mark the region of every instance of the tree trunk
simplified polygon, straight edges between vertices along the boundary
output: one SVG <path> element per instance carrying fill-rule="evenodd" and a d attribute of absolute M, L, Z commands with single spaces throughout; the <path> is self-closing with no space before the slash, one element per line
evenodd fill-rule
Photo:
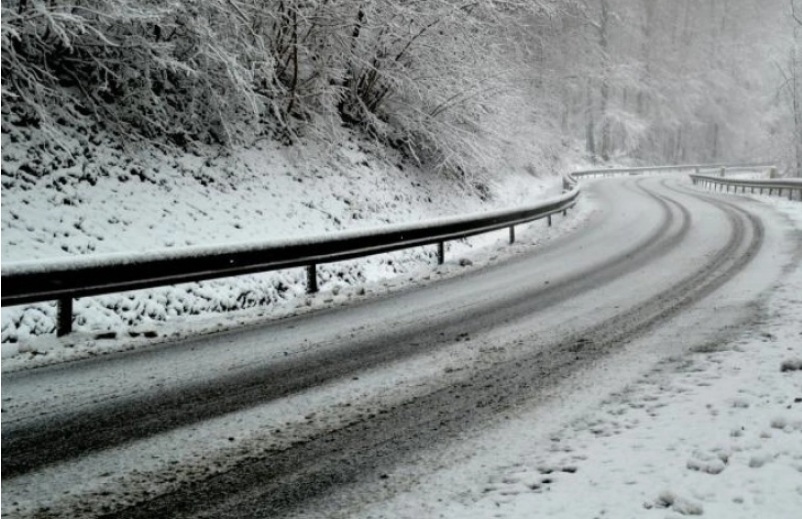
<path fill-rule="evenodd" d="M 592 160 L 595 160 L 596 153 L 595 132 L 594 110 L 592 81 L 589 80 L 587 84 L 586 91 L 586 149 Z"/>
<path fill-rule="evenodd" d="M 795 176 L 802 177 L 802 85 L 799 84 L 802 82 L 802 56 L 798 55 L 802 47 L 802 24 L 798 24 L 794 29 L 794 42 L 791 51 L 791 62 L 792 100 L 794 119 Z M 796 22 L 796 13 L 794 12 Z"/>
<path fill-rule="evenodd" d="M 643 67 L 641 77 L 641 85 L 637 97 L 637 112 L 641 117 L 645 117 L 647 113 L 646 98 L 646 89 L 651 73 L 651 66 L 652 30 L 654 21 L 655 9 L 655 4 L 654 0 L 643 0 L 643 7 L 645 11 L 645 18 L 642 33 L 642 45 L 641 50 Z"/>
<path fill-rule="evenodd" d="M 711 160 L 716 161 L 719 155 L 719 124 L 714 122 L 713 126 L 712 153 Z"/>
<path fill-rule="evenodd" d="M 794 119 L 795 153 L 796 162 L 795 167 L 795 175 L 802 178 L 802 98 L 802 86 L 800 86 L 802 68 L 799 63 L 799 56 L 796 55 L 796 50 L 792 51 L 793 65 L 792 90 Z"/>
<path fill-rule="evenodd" d="M 601 124 L 601 147 L 600 154 L 603 161 L 608 161 L 610 157 L 611 145 L 611 132 L 608 114 L 608 109 L 610 94 L 610 89 L 609 78 L 610 74 L 609 65 L 609 40 L 608 36 L 609 24 L 609 0 L 601 0 L 601 15 L 599 25 L 599 40 L 602 53 L 602 78 L 600 92 L 600 115 L 602 119 Z"/>

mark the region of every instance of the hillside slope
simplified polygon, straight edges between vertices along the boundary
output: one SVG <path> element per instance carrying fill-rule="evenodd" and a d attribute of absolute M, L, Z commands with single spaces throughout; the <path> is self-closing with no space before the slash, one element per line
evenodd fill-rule
<path fill-rule="evenodd" d="M 145 145 L 128 146 L 105 134 L 79 129 L 57 146 L 40 132 L 3 124 L 2 203 L 2 263 L 84 254 L 154 250 L 162 248 L 264 240 L 312 235 L 482 211 L 531 202 L 558 192 L 559 186 L 551 166 L 538 158 L 535 149 L 526 149 L 515 143 L 516 150 L 494 178 L 458 178 L 428 173 L 408 163 L 395 152 L 355 136 L 335 146 L 309 142 L 288 146 L 265 140 L 221 154 L 212 148 L 183 153 Z M 83 299 L 76 302 L 76 331 L 91 334 L 107 330 L 119 335 L 132 328 L 150 330 L 152 322 L 180 316 L 207 315 L 250 308 L 275 313 L 277 303 L 289 301 L 297 305 L 306 288 L 302 269 Z M 322 267 L 320 274 L 323 293 L 337 293 L 342 287 L 394 277 L 434 263 L 434 250 L 420 248 Z M 3 309 L 2 334 L 5 356 L 22 350 L 47 351 L 40 346 L 30 346 L 32 337 L 53 334 L 55 323 L 55 303 Z M 496 238 L 492 236 L 449 245 L 450 255 Z"/>

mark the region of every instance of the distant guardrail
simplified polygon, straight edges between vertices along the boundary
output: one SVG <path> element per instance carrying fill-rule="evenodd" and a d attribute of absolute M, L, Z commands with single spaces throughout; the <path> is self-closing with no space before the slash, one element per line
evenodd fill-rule
<path fill-rule="evenodd" d="M 739 189 L 742 194 L 747 192 L 760 194 L 767 193 L 770 195 L 787 196 L 789 200 L 798 200 L 802 201 L 802 179 L 785 178 L 779 179 L 737 179 L 696 174 L 692 174 L 691 179 L 694 185 L 701 185 L 715 190 L 738 193 Z"/>
<path fill-rule="evenodd" d="M 515 226 L 544 219 L 552 226 L 552 215 L 565 213 L 576 204 L 580 194 L 578 178 L 656 172 L 710 169 L 719 165 L 682 165 L 671 166 L 605 169 L 579 171 L 563 176 L 564 191 L 562 195 L 530 206 L 472 215 L 358 231 L 349 231 L 323 237 L 217 246 L 173 248 L 154 252 L 78 256 L 62 259 L 8 263 L 2 265 L 2 307 L 48 301 L 57 301 L 57 336 L 69 334 L 72 329 L 74 299 L 83 297 L 299 267 L 305 267 L 307 272 L 307 292 L 313 293 L 318 291 L 317 272 L 318 265 L 419 246 L 436 245 L 439 265 L 445 261 L 445 242 L 507 228 L 510 243 L 515 242 Z"/>

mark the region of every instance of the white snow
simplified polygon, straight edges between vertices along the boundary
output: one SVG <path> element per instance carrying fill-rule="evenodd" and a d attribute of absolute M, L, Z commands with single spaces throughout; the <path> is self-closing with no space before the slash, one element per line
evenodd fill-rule
<path fill-rule="evenodd" d="M 124 150 L 103 135 L 87 144 L 76 135 L 70 159 L 50 155 L 41 135 L 3 128 L 2 257 L 4 268 L 80 264 L 96 261 L 125 261 L 132 253 L 165 256 L 217 247 L 224 250 L 268 242 L 300 242 L 336 232 L 369 232 L 389 226 L 492 212 L 535 203 L 561 194 L 560 180 L 543 160 L 533 156 L 534 149 L 519 148 L 508 158 L 517 167 L 494 178 L 448 178 L 412 167 L 399 156 L 370 142 L 353 140 L 329 147 L 307 142 L 288 147 L 267 140 L 234 150 L 227 156 L 176 155 L 151 148 Z M 286 316 L 299 307 L 320 306 L 352 287 L 361 295 L 371 284 L 406 276 L 436 264 L 435 247 L 419 247 L 353 261 L 322 265 L 318 271 L 321 296 L 307 298 L 305 272 L 296 269 L 80 299 L 75 302 L 75 334 L 64 340 L 55 340 L 55 302 L 2 308 L 2 355 L 5 360 L 26 351 L 33 365 L 71 358 L 79 350 L 98 352 L 136 346 L 146 333 L 163 341 L 178 317 L 218 319 L 206 329 L 218 329 L 233 319 L 252 319 L 252 315 Z M 447 243 L 446 259 L 453 260 L 503 239 L 502 232 Z M 95 342 L 97 337 L 132 338 L 122 346 Z M 29 163 L 52 171 L 39 179 L 29 171 Z"/>
<path fill-rule="evenodd" d="M 429 463 L 444 465 L 424 478 L 399 470 L 398 479 L 409 478 L 406 489 L 355 513 L 343 512 L 341 516 L 396 518 L 429 517 L 470 519 L 476 518 L 679 517 L 691 515 L 721 518 L 797 518 L 802 506 L 802 320 L 798 317 L 802 298 L 802 271 L 799 260 L 764 302 L 763 317 L 731 339 L 650 365 L 628 365 L 632 380 L 605 397 L 605 388 L 616 384 L 609 380 L 580 391 L 543 408 L 537 413 L 524 411 L 492 431 L 447 452 Z M 757 197 L 786 215 L 798 232 L 802 232 L 802 204 L 769 197 Z M 616 366 L 605 369 L 615 378 Z"/>
<path fill-rule="evenodd" d="M 264 249 L 277 249 L 319 244 L 333 240 L 343 241 L 405 231 L 412 231 L 467 223 L 475 220 L 508 217 L 517 212 L 530 211 L 565 202 L 578 195 L 578 189 L 575 188 L 560 195 L 525 205 L 503 209 L 430 219 L 410 224 L 395 224 L 341 232 L 306 236 L 302 238 L 289 238 L 267 241 L 251 241 L 213 245 L 202 245 L 151 250 L 140 252 L 133 251 L 75 256 L 58 259 L 51 258 L 36 260 L 9 262 L 3 265 L 4 272 L 10 275 L 19 274 L 34 274 L 56 270 L 63 271 L 71 271 L 84 268 L 118 266 L 159 261 L 167 261 L 217 255 L 235 254 Z"/>
<path fill-rule="evenodd" d="M 523 147 L 509 157 L 518 168 L 492 179 L 467 181 L 445 178 L 410 167 L 393 154 L 364 142 L 348 142 L 332 150 L 306 143 L 290 148 L 264 141 L 216 161 L 190 155 L 176 158 L 152 149 L 123 153 L 110 146 L 92 148 L 95 160 L 76 154 L 82 172 L 95 175 L 90 197 L 79 195 L 89 184 L 57 168 L 55 183 L 47 179 L 33 180 L 16 169 L 25 161 L 14 154 L 26 146 L 4 146 L 2 205 L 2 254 L 4 269 L 105 261 L 126 261 L 131 252 L 168 256 L 178 251 L 209 250 L 211 244 L 220 243 L 220 250 L 252 246 L 254 242 L 299 242 L 330 233 L 362 233 L 425 221 L 441 221 L 473 215 L 494 213 L 560 196 L 561 178 L 540 172 L 546 167 L 527 160 Z M 320 293 L 307 296 L 305 272 L 301 268 L 80 299 L 75 301 L 74 333 L 58 340 L 54 335 L 56 307 L 54 302 L 2 308 L 2 371 L 43 365 L 114 351 L 134 349 L 188 335 L 208 333 L 339 304 L 460 272 L 472 262 L 475 268 L 521 249 L 508 247 L 506 230 L 446 243 L 446 266 L 437 268 L 435 247 L 419 247 L 318 267 Z M 591 209 L 586 203 L 550 228 L 538 221 L 530 234 L 523 225 L 517 231 L 519 243 L 544 241 L 576 228 Z M 69 189 L 75 199 L 66 206 L 49 199 Z M 158 182 L 149 182 L 130 175 L 132 169 Z M 473 188 L 484 181 L 492 198 Z M 225 181 L 208 184 L 206 179 L 222 175 Z"/>
<path fill-rule="evenodd" d="M 501 417 L 498 426 L 441 450 L 421 452 L 414 468 L 399 466 L 392 476 L 392 489 L 377 484 L 363 493 L 372 504 L 353 509 L 333 503 L 319 516 L 362 517 L 611 517 L 676 516 L 699 513 L 711 517 L 785 517 L 802 504 L 799 475 L 802 463 L 801 371 L 796 370 L 801 356 L 802 323 L 796 317 L 802 291 L 802 273 L 796 268 L 766 303 L 764 318 L 733 338 L 687 354 L 667 333 L 636 342 L 628 349 L 642 353 L 624 363 L 615 355 L 593 367 L 593 378 L 579 371 L 566 384 L 575 391 L 546 395 L 546 401 Z M 53 514 L 69 516 L 74 506 L 84 510 L 110 502 L 125 503 L 226 468 L 267 449 L 278 449 L 322 429 L 335 428 L 382 408 L 430 391 L 431 385 L 458 381 L 475 367 L 521 351 L 494 351 L 493 344 L 516 343 L 515 334 L 530 335 L 538 327 L 552 327 L 559 316 L 545 313 L 532 322 L 524 321 L 502 332 L 481 333 L 439 351 L 338 381 L 249 409 L 61 463 L 4 482 L 4 498 L 14 498 L 14 512 L 22 515 L 47 505 Z M 235 344 L 210 342 L 183 353 L 193 360 L 171 376 L 172 364 L 158 361 L 158 355 L 172 355 L 178 347 L 127 358 L 126 391 L 152 386 L 154 380 L 203 380 L 211 372 L 253 365 L 255 348 L 261 351 L 260 363 L 288 353 L 285 343 L 294 336 L 299 344 L 289 355 L 307 354 L 290 321 L 266 342 L 257 335 Z M 32 380 L 4 398 L 4 408 L 17 417 L 52 413 L 65 400 L 78 407 L 114 390 L 120 380 L 98 378 L 85 387 L 55 372 L 59 394 L 48 394 Z M 583 204 L 551 230 L 539 223 L 521 231 L 519 245 L 472 253 L 471 260 L 478 269 L 505 256 L 527 251 L 532 244 L 580 225 L 593 205 Z M 302 332 L 313 344 L 362 324 L 329 322 L 324 312 L 313 329 Z M 300 305 L 330 305 L 361 297 L 353 286 L 315 298 L 299 297 Z M 183 322 L 186 329 L 201 322 L 207 332 L 237 322 L 258 323 L 260 317 L 239 315 L 228 320 L 199 317 Z M 125 338 L 49 350 L 54 356 L 73 349 L 96 352 L 106 347 L 130 347 L 131 339 Z M 412 273 L 424 283 L 464 271 L 457 259 L 438 269 Z M 681 313 L 681 330 L 703 335 L 705 311 Z M 802 230 L 802 204 L 766 199 L 794 220 Z M 724 303 L 706 302 L 726 321 L 730 299 L 748 289 L 737 285 Z M 611 286 L 600 309 L 624 303 L 615 298 L 623 292 Z M 33 365 L 27 355 L 3 360 L 13 368 Z M 368 296 L 384 289 L 384 280 L 366 284 Z M 394 281 L 396 287 L 412 282 L 403 275 Z M 654 366 L 669 350 L 675 356 Z M 174 322 L 167 325 L 182 334 L 182 328 Z M 675 256 L 660 261 L 679 263 Z M 528 348 L 523 340 L 516 350 Z M 771 230 L 772 240 L 781 234 Z"/>
<path fill-rule="evenodd" d="M 508 417 L 495 428 L 437 453 L 425 453 L 426 474 L 400 466 L 391 491 L 370 487 L 377 493 L 358 509 L 327 510 L 331 515 L 396 518 L 419 517 L 473 518 L 678 517 L 682 516 L 796 518 L 802 501 L 802 268 L 791 269 L 764 302 L 761 319 L 729 339 L 658 362 L 648 355 L 620 367 L 613 358 L 596 367 L 608 377 L 584 382 L 580 372 L 569 383 L 579 388 L 568 397 L 553 394 L 549 403 Z M 187 157 L 163 165 L 165 157 L 150 149 L 124 168 L 119 156 L 106 161 L 114 169 L 96 177 L 92 197 L 82 198 L 80 186 L 64 167 L 62 188 L 45 190 L 38 179 L 2 188 L 3 262 L 60 261 L 81 254 L 106 254 L 270 240 L 303 239 L 330 231 L 355 230 L 495 210 L 558 195 L 560 178 L 538 179 L 528 174 L 510 174 L 491 186 L 496 198 L 487 201 L 471 188 L 399 166 L 396 158 L 367 154 L 358 143 L 344 143 L 327 163 L 297 153 L 269 144 L 237 152 L 220 164 L 232 182 L 210 184 L 202 174 L 206 159 Z M 63 340 L 53 337 L 54 307 L 46 304 L 3 310 L 3 372 L 109 352 L 136 348 L 193 334 L 204 334 L 356 301 L 412 284 L 423 284 L 487 265 L 579 227 L 594 209 L 591 203 L 582 203 L 552 229 L 537 223 L 518 230 L 519 243 L 507 247 L 505 231 L 449 244 L 447 265 L 435 267 L 432 250 L 419 248 L 321 268 L 322 293 L 308 297 L 300 270 L 78 300 L 78 332 Z M 50 502 L 69 509 L 68 489 L 79 502 L 94 492 L 142 493 L 196 477 L 195 469 L 204 471 L 208 452 L 231 464 L 261 448 L 280 447 L 324 426 L 334 427 L 369 412 L 377 401 L 385 405 L 426 391 L 426 380 L 461 376 L 447 367 L 468 365 L 482 354 L 493 338 L 479 338 L 442 350 L 436 358 L 422 357 L 399 368 L 362 373 L 359 381 L 341 381 L 280 401 L 204 423 L 203 433 L 188 427 L 49 468 L 5 482 L 4 497 L 11 495 L 34 508 Z M 767 197 L 754 197 L 775 207 L 802 233 L 802 203 Z M 260 431 L 231 443 L 231 419 L 248 430 L 247 424 L 282 423 L 282 429 Z M 4 155 L 4 181 L 16 179 L 14 154 Z M 312 413 L 320 408 L 335 409 L 322 425 Z M 27 183 L 57 199 L 37 198 Z M 155 181 L 131 178 L 132 168 Z M 88 160 L 77 169 L 82 176 L 91 165 Z M 119 476 L 103 478 L 111 466 Z M 104 339 L 97 334 L 105 329 L 113 332 Z M 181 474 L 171 467 L 179 459 Z"/>

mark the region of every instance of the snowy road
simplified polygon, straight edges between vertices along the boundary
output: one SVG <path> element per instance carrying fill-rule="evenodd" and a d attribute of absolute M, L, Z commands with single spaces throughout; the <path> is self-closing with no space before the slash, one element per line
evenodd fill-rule
<path fill-rule="evenodd" d="M 197 517 L 360 516 L 364 506 L 410 486 L 420 474 L 449 463 L 435 454 L 450 445 L 469 443 L 522 409 L 551 405 L 558 394 L 563 408 L 581 408 L 586 394 L 610 392 L 658 360 L 727 338 L 738 326 L 748 326 L 754 311 L 753 302 L 778 279 L 793 254 L 778 215 L 760 203 L 694 191 L 686 181 L 668 177 L 611 179 L 587 184 L 585 202 L 597 208 L 582 229 L 491 267 L 385 297 L 249 329 L 154 347 L 150 349 L 3 376 L 3 516 Z"/>

